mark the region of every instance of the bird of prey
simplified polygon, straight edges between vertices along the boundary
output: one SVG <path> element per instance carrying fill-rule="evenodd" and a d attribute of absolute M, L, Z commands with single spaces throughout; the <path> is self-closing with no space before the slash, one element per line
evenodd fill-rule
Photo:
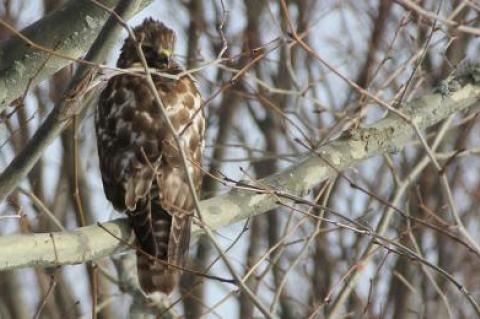
<path fill-rule="evenodd" d="M 116 210 L 126 213 L 136 235 L 137 243 L 137 262 L 140 285 L 146 293 L 159 291 L 169 294 L 176 286 L 187 254 L 190 236 L 190 228 L 194 207 L 194 200 L 188 184 L 187 173 L 191 175 L 195 192 L 199 191 L 202 177 L 201 164 L 204 141 L 205 118 L 201 109 L 202 97 L 191 75 L 181 75 L 182 68 L 174 61 L 175 33 L 162 23 L 150 18 L 133 29 L 136 40 L 129 37 L 125 41 L 117 64 L 119 68 L 142 67 L 142 61 L 135 46 L 140 45 L 149 68 L 155 69 L 152 78 L 161 101 L 175 131 L 170 130 L 162 113 L 161 106 L 155 100 L 152 88 L 148 84 L 144 75 L 123 73 L 112 77 L 100 96 L 95 120 L 100 168 L 105 194 Z M 187 159 L 187 166 L 183 164 L 174 134 L 177 134 Z M 173 75 L 168 78 L 158 73 Z"/>

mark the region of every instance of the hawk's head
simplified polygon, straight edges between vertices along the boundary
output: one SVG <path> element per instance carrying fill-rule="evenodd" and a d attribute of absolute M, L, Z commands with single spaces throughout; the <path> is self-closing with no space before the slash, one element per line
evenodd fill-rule
<path fill-rule="evenodd" d="M 136 39 L 141 45 L 142 50 L 145 56 L 148 66 L 164 70 L 168 69 L 174 52 L 175 42 L 175 35 L 174 31 L 170 29 L 162 23 L 151 18 L 146 18 L 142 24 L 133 29 Z M 117 65 L 124 68 L 133 66 L 136 63 L 140 63 L 140 59 L 137 53 L 134 40 L 129 37 L 125 40 L 120 57 Z"/>

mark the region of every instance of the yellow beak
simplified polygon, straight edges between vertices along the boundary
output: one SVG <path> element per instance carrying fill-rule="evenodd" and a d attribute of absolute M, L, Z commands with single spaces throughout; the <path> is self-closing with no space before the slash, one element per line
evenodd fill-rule
<path fill-rule="evenodd" d="M 161 49 L 159 53 L 159 55 L 164 55 L 162 56 L 170 57 L 172 53 L 170 50 L 166 49 Z"/>

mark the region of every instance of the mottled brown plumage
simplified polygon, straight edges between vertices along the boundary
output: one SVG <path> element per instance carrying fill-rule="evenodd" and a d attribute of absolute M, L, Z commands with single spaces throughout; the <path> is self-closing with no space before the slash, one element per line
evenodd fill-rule
<path fill-rule="evenodd" d="M 189 243 L 191 218 L 193 213 L 193 198 L 188 186 L 186 174 L 174 137 L 163 118 L 161 112 L 145 79 L 140 76 L 122 74 L 111 78 L 100 97 L 96 118 L 96 127 L 101 173 L 106 196 L 118 211 L 126 212 L 136 234 L 139 248 L 150 256 L 137 252 L 138 271 L 141 287 L 148 293 L 156 291 L 170 293 L 177 284 L 180 271 L 168 264 L 183 267 Z M 198 193 L 201 181 L 201 172 L 200 167 L 203 149 L 204 117 L 202 112 L 198 112 L 201 105 L 201 96 L 191 76 L 183 76 L 178 80 L 167 79 L 158 75 L 153 75 L 154 83 L 170 120 L 177 133 L 184 132 L 180 136 L 189 164 L 188 169 L 193 178 Z M 140 43 L 149 66 L 170 74 L 178 74 L 182 71 L 172 58 L 175 44 L 174 32 L 161 23 L 148 18 L 139 26 L 134 29 L 135 36 Z M 123 68 L 141 65 L 133 40 L 129 37 L 124 44 L 117 65 Z"/>

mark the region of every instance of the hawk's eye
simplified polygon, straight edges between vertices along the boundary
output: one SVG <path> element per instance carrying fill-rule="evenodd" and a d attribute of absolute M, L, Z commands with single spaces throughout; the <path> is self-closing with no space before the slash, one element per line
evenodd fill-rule
<path fill-rule="evenodd" d="M 147 61 L 153 61 L 159 58 L 157 53 L 156 52 L 152 47 L 148 46 L 142 46 L 142 50 L 144 54 Z"/>

